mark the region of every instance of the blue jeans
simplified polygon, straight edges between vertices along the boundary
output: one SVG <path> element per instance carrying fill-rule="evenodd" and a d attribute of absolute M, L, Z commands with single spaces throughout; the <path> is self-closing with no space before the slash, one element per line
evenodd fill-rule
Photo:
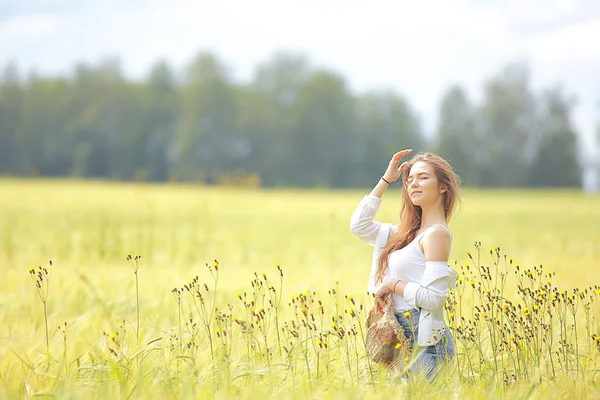
<path fill-rule="evenodd" d="M 435 378 L 438 372 L 444 364 L 454 358 L 456 353 L 455 346 L 452 335 L 449 329 L 446 329 L 444 335 L 438 343 L 434 345 L 425 347 L 425 351 L 420 354 L 418 358 L 411 367 L 411 372 L 418 374 L 425 373 L 428 380 L 431 381 Z M 408 317 L 404 317 L 402 312 L 395 314 L 396 318 L 404 330 L 404 334 L 414 352 L 417 348 L 418 327 L 420 315 L 420 309 L 412 309 Z"/>

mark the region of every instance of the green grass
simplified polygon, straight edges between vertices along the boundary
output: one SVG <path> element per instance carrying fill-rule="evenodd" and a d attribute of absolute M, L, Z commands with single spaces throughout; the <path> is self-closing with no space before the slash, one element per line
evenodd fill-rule
<path fill-rule="evenodd" d="M 478 348 L 462 340 L 458 350 L 472 358 L 470 367 L 460 371 L 455 367 L 436 383 L 436 391 L 414 382 L 369 372 L 359 336 L 330 337 L 327 350 L 317 350 L 318 335 L 330 330 L 331 316 L 341 315 L 338 325 L 357 329 L 361 321 L 343 313 L 354 306 L 343 297 L 349 295 L 369 306 L 365 293 L 372 250 L 349 233 L 349 217 L 366 190 L 329 191 L 261 190 L 63 181 L 25 181 L 0 179 L 0 327 L 0 397 L 10 398 L 49 394 L 62 398 L 209 398 L 216 397 L 381 398 L 397 393 L 428 398 L 464 397 L 468 398 L 513 397 L 565 398 L 600 395 L 598 350 L 588 332 L 600 335 L 600 325 L 593 311 L 586 319 L 584 306 L 598 307 L 593 287 L 600 283 L 596 265 L 600 257 L 600 198 L 575 191 L 534 191 L 464 190 L 460 212 L 450 224 L 454 236 L 451 264 L 473 264 L 466 252 L 476 253 L 474 242 L 482 241 L 482 264 L 495 265 L 486 248 L 499 248 L 502 268 L 502 254 L 514 259 L 503 296 L 518 300 L 514 263 L 524 270 L 537 266 L 554 273 L 551 288 L 573 295 L 573 289 L 587 287 L 590 293 L 578 300 L 576 337 L 568 320 L 564 324 L 568 346 L 561 348 L 576 368 L 549 375 L 549 360 L 522 353 L 524 365 L 516 382 L 503 383 L 489 362 L 478 363 L 476 353 L 491 354 L 490 328 L 483 324 L 477 329 L 482 340 Z M 48 296 L 49 352 L 46 347 L 43 307 L 29 273 L 29 267 L 47 266 L 52 259 Z M 198 286 L 209 285 L 206 314 L 185 290 L 181 300 L 181 325 L 178 304 L 171 290 L 182 287 L 198 275 Z M 246 293 L 246 301 L 265 299 L 266 319 L 256 322 L 255 339 L 231 318 L 249 321 L 249 308 L 237 296 Z M 302 301 L 316 317 L 318 329 L 301 331 L 290 345 L 285 323 L 302 322 Z M 401 192 L 395 185 L 386 193 L 378 220 L 396 221 Z M 139 273 L 140 339 L 136 338 L 137 315 L 135 277 L 126 255 L 142 255 Z M 256 293 L 251 280 L 263 281 L 262 272 L 281 300 L 277 313 L 268 305 L 269 291 Z M 473 302 L 481 301 L 468 285 L 461 300 L 466 317 L 473 318 Z M 208 322 L 211 301 L 226 317 L 219 323 L 213 318 Z M 274 326 L 278 317 L 282 344 L 294 349 L 289 356 L 279 345 Z M 216 259 L 219 263 L 217 291 L 208 267 Z M 518 350 L 505 350 L 506 361 L 520 356 Z M 276 264 L 281 264 L 284 274 L 282 288 Z M 228 337 L 216 336 L 216 329 L 228 331 Z M 318 300 L 323 301 L 324 313 L 319 317 Z M 212 357 L 205 322 L 214 346 Z M 558 315 L 560 304 L 547 309 Z M 552 319 L 558 337 L 559 318 Z"/>

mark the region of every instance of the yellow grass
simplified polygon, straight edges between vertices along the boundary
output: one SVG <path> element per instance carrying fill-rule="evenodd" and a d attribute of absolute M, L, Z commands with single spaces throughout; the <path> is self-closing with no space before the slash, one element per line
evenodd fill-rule
<path fill-rule="evenodd" d="M 258 373 L 252 364 L 236 361 L 235 368 L 247 367 L 252 378 L 240 377 L 232 383 L 213 379 L 209 353 L 204 341 L 196 355 L 196 371 L 169 358 L 168 343 L 179 331 L 178 308 L 171 291 L 198 275 L 200 282 L 212 282 L 205 264 L 217 259 L 220 265 L 216 305 L 223 311 L 232 303 L 235 315 L 244 312 L 236 293 L 251 293 L 251 280 L 264 272 L 279 291 L 277 263 L 284 269 L 282 308 L 288 309 L 289 298 L 305 291 L 315 291 L 318 298 L 329 299 L 328 290 L 335 288 L 341 300 L 350 294 L 364 301 L 372 249 L 349 233 L 349 217 L 366 190 L 327 191 L 269 190 L 61 181 L 24 181 L 0 179 L 0 373 L 0 398 L 27 397 L 42 393 L 63 396 L 110 398 L 237 397 L 252 398 L 256 396 L 341 398 L 369 396 L 375 398 L 416 389 L 403 387 L 403 383 L 383 380 L 376 388 L 358 381 L 317 380 L 292 383 L 281 371 Z M 474 242 L 481 241 L 483 248 L 496 247 L 524 268 L 543 265 L 545 270 L 555 272 L 553 284 L 564 290 L 600 284 L 600 198 L 575 191 L 484 191 L 465 189 L 459 213 L 450 224 L 454 236 L 451 264 L 463 265 L 469 262 L 466 252 L 474 252 Z M 531 380 L 490 391 L 451 377 L 444 393 L 420 388 L 419 397 L 440 398 L 459 396 L 469 398 L 508 397 L 533 395 L 542 398 L 599 395 L 597 372 L 590 371 L 587 383 L 566 379 L 536 383 Z M 124 353 L 131 355 L 154 339 L 155 352 L 126 366 L 132 375 L 125 379 L 107 351 L 111 343 L 103 333 L 126 332 Z M 48 265 L 50 259 L 53 263 L 48 299 L 50 350 L 47 358 L 42 307 L 28 268 Z M 135 340 L 136 312 L 135 278 L 126 254 L 142 255 L 139 275 L 141 344 Z M 387 192 L 378 219 L 395 222 L 400 199 L 400 188 L 393 186 Z M 68 322 L 66 365 L 64 354 L 64 335 L 56 328 Z M 194 315 L 191 302 L 184 302 L 184 316 Z M 233 329 L 232 340 L 242 340 L 240 331 Z M 516 295 L 514 284 L 506 292 Z M 582 346 L 592 342 L 582 336 Z M 340 361 L 335 368 L 345 368 Z"/>

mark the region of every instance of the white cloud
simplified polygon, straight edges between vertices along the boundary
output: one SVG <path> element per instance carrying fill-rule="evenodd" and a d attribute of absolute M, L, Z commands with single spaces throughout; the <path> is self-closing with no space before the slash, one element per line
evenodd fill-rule
<path fill-rule="evenodd" d="M 592 63 L 598 65 L 600 62 L 600 40 L 596 40 L 600 37 L 600 16 L 581 23 L 565 26 L 537 37 L 532 44 L 532 57 L 549 64 L 555 63 L 560 64 L 568 64 L 574 66 L 579 65 L 583 66 Z"/>
<path fill-rule="evenodd" d="M 12 40 L 41 37 L 50 35 L 58 29 L 59 25 L 57 18 L 51 15 L 19 15 L 10 18 L 4 22 L 0 22 L 0 38 L 4 37 L 4 38 Z"/>

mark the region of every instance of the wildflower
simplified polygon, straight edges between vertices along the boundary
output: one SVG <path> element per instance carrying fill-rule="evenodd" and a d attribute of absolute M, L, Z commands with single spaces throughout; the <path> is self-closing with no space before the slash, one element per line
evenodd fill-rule
<path fill-rule="evenodd" d="M 473 287 L 475 286 L 475 283 L 472 279 L 469 284 Z"/>
<path fill-rule="evenodd" d="M 349 314 L 353 317 L 355 316 L 355 312 L 354 309 L 350 309 Z"/>
<path fill-rule="evenodd" d="M 488 250 L 490 254 L 493 254 L 493 250 L 490 246 L 490 248 L 488 248 Z"/>
<path fill-rule="evenodd" d="M 538 311 L 539 310 L 539 306 L 537 305 L 533 305 L 533 309 L 534 311 Z"/>
<path fill-rule="evenodd" d="M 600 295 L 600 289 L 598 289 L 597 291 L 596 289 L 596 294 L 599 295 Z"/>
<path fill-rule="evenodd" d="M 400 343 L 397 343 L 395 347 L 396 349 L 400 349 L 402 346 L 403 345 L 399 342 Z"/>
<path fill-rule="evenodd" d="M 353 301 L 353 296 L 351 295 L 349 295 L 348 298 L 349 301 Z"/>
<path fill-rule="evenodd" d="M 336 329 L 337 325 L 336 322 L 334 322 L 331 324 L 331 328 L 333 329 Z"/>
<path fill-rule="evenodd" d="M 405 356 L 404 361 L 406 364 L 409 360 L 409 358 L 407 357 L 406 358 Z"/>
<path fill-rule="evenodd" d="M 109 336 L 110 339 L 114 340 L 116 338 L 116 334 L 115 333 L 111 333 Z"/>
<path fill-rule="evenodd" d="M 405 317 L 409 317 L 410 315 L 410 311 L 407 311 L 403 313 L 404 318 Z"/>
<path fill-rule="evenodd" d="M 455 313 L 453 312 L 451 312 L 449 316 L 451 317 L 449 318 L 454 318 L 455 317 Z"/>

